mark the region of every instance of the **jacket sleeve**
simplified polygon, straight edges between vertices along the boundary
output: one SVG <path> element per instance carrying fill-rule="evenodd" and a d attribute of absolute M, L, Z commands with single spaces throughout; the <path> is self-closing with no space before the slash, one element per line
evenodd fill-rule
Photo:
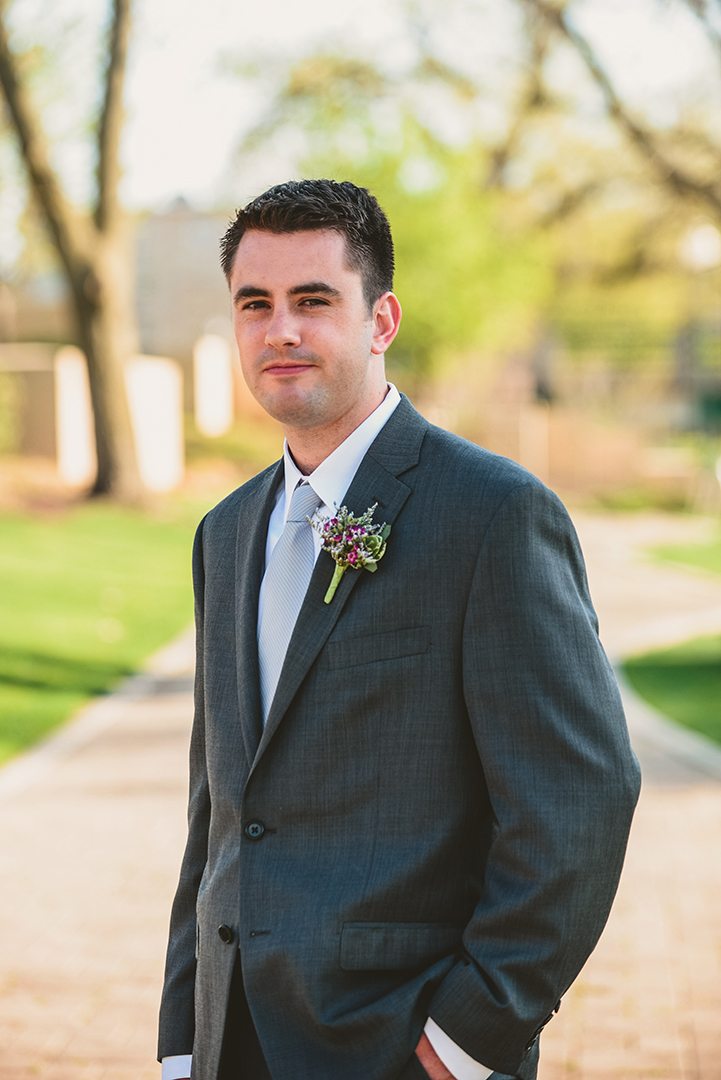
<path fill-rule="evenodd" d="M 190 750 L 190 784 L 188 818 L 189 831 L 171 916 L 164 985 L 160 1010 L 158 1060 L 171 1056 L 192 1054 L 195 1028 L 194 1001 L 196 961 L 196 899 L 207 859 L 208 832 L 210 820 L 210 801 L 205 752 L 203 643 L 204 637 L 204 574 L 202 542 L 204 519 L 197 530 L 193 552 L 193 577 L 195 604 L 196 646 L 195 708 Z"/>
<path fill-rule="evenodd" d="M 466 613 L 463 646 L 463 678 L 466 706 L 486 780 L 494 818 L 494 835 L 477 906 L 464 934 L 464 952 L 435 993 L 428 1011 L 435 1022 L 473 1058 L 506 1075 L 520 1073 L 541 1029 L 594 948 L 607 919 L 620 876 L 631 821 L 639 790 L 639 767 L 631 750 L 616 681 L 599 641 L 579 545 L 569 518 L 555 495 L 531 479 L 510 491 L 496 512 L 481 544 Z"/>

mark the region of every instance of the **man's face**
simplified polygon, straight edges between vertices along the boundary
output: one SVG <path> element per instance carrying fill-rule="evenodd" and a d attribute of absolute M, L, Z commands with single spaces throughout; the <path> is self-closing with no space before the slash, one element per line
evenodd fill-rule
<path fill-rule="evenodd" d="M 376 317 L 366 307 L 360 274 L 347 266 L 345 239 L 333 230 L 320 230 L 277 234 L 249 229 L 239 244 L 230 279 L 234 327 L 243 374 L 250 390 L 266 411 L 288 428 L 324 428 L 363 411 L 367 401 L 377 403 L 378 387 L 386 385 Z"/>

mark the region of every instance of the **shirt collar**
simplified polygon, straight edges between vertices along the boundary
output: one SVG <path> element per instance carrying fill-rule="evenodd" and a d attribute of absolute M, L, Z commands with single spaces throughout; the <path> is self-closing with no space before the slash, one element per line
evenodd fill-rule
<path fill-rule="evenodd" d="M 285 498 L 284 522 L 286 520 L 292 495 L 299 482 L 307 481 L 328 509 L 340 504 L 369 448 L 400 402 L 400 395 L 395 385 L 389 383 L 389 389 L 383 401 L 309 476 L 304 476 L 297 467 L 290 454 L 286 440 L 284 444 Z"/>

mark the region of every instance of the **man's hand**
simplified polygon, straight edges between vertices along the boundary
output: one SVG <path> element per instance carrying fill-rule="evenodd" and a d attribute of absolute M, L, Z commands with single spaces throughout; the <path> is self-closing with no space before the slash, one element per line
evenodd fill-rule
<path fill-rule="evenodd" d="M 455 1080 L 453 1075 L 444 1065 L 436 1053 L 424 1032 L 420 1040 L 415 1052 L 421 1064 L 427 1073 L 431 1080 Z"/>

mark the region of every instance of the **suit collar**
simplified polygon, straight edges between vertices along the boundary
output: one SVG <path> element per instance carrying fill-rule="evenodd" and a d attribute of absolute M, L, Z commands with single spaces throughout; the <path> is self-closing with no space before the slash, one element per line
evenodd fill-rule
<path fill-rule="evenodd" d="M 372 587 L 373 576 L 363 571 L 346 571 L 331 603 L 326 606 L 324 598 L 334 570 L 333 559 L 324 551 L 319 557 L 289 645 L 288 652 L 254 762 L 254 769 L 274 735 L 302 682 L 338 620 L 353 589 L 357 587 Z M 428 425 L 404 397 L 369 449 L 343 499 L 344 503 L 357 515 L 377 502 L 376 521 L 393 525 L 410 493 L 410 487 L 397 478 L 418 464 L 421 446 Z M 255 653 L 255 681 L 257 685 L 257 649 L 255 634 L 260 575 L 256 573 L 253 582 L 256 611 L 251 618 Z M 272 502 L 271 498 L 261 526 L 264 539 Z M 262 575 L 262 545 L 256 536 L 255 544 L 261 551 L 260 566 Z M 246 617 L 250 616 L 250 600 L 246 598 Z M 257 715 L 260 716 L 260 696 L 257 690 Z M 252 644 L 246 635 L 248 648 Z"/>
<path fill-rule="evenodd" d="M 369 448 L 368 455 L 390 474 L 397 477 L 418 464 L 422 442 L 430 424 L 415 410 L 405 395 L 401 395 L 400 403 Z M 349 490 L 353 490 L 354 484 Z"/>

